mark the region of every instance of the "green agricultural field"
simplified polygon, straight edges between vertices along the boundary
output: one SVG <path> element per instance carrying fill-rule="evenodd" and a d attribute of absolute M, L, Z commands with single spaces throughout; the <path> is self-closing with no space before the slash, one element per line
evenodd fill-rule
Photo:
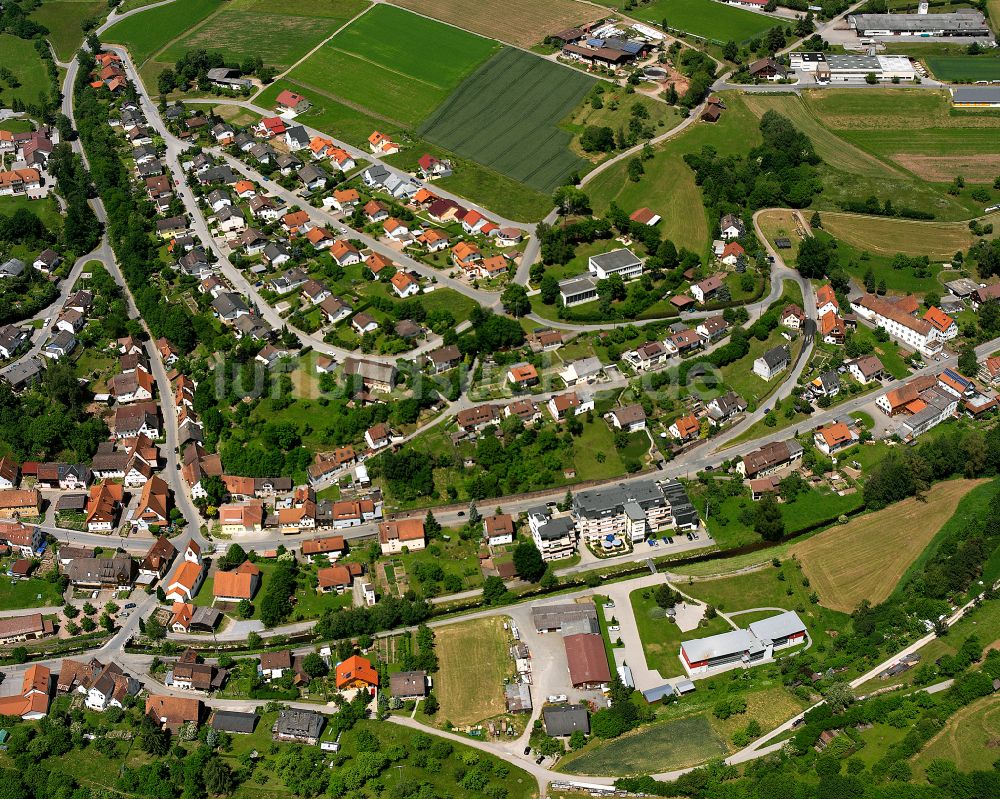
<path fill-rule="evenodd" d="M 757 119 L 747 108 L 741 95 L 727 92 L 724 96 L 727 107 L 720 120 L 713 125 L 696 124 L 656 147 L 654 158 L 644 163 L 645 173 L 637 183 L 628 180 L 626 161 L 620 161 L 601 172 L 584 186 L 598 215 L 605 213 L 612 200 L 629 213 L 642 206 L 647 206 L 663 217 L 659 227 L 664 237 L 672 240 L 678 248 L 682 246 L 699 253 L 706 252 L 712 237 L 708 220 L 702 210 L 702 197 L 691 170 L 683 160 L 685 154 L 697 152 L 705 145 L 712 145 L 722 154 L 736 154 L 756 145 L 760 139 Z"/>
<path fill-rule="evenodd" d="M 0 106 L 9 107 L 16 97 L 26 103 L 36 104 L 40 92 L 48 93 L 49 89 L 49 82 L 46 70 L 31 40 L 20 39 L 8 34 L 0 34 L 0 66 L 11 70 L 19 85 L 15 88 L 11 88 L 6 81 L 0 80 Z"/>
<path fill-rule="evenodd" d="M 206 19 L 209 15 L 223 7 L 220 0 L 177 0 L 172 3 L 133 16 L 121 21 L 105 32 L 102 38 L 106 42 L 126 45 L 136 64 L 140 65 L 190 28 Z"/>
<path fill-rule="evenodd" d="M 586 774 L 622 776 L 652 773 L 690 766 L 712 757 L 726 754 L 727 747 L 724 741 L 715 733 L 706 717 L 699 715 L 655 724 L 586 750 L 579 756 L 562 764 L 559 769 L 570 774 Z"/>
<path fill-rule="evenodd" d="M 938 80 L 949 82 L 973 82 L 983 80 L 1000 80 L 1000 58 L 992 57 L 960 56 L 935 56 L 924 59 L 929 69 Z"/>
<path fill-rule="evenodd" d="M 498 48 L 497 43 L 391 6 L 379 5 L 344 29 L 290 73 L 291 79 L 306 87 L 315 87 L 345 101 L 414 128 L 439 106 L 455 87 Z"/>
<path fill-rule="evenodd" d="M 295 2 L 282 4 L 261 0 L 234 0 L 222 12 L 171 44 L 159 56 L 160 60 L 172 61 L 182 56 L 186 51 L 197 48 L 220 51 L 230 60 L 240 60 L 251 55 L 260 55 L 265 63 L 282 67 L 290 66 L 348 21 L 367 7 L 367 0 L 341 0 L 328 6 Z M 255 32 L 253 36 L 246 35 L 251 29 Z"/>
<path fill-rule="evenodd" d="M 944 187 L 934 183 L 950 182 L 956 173 L 981 175 L 977 180 L 984 181 L 986 172 L 993 174 L 987 162 L 994 156 L 997 119 L 978 117 L 952 119 L 947 99 L 935 91 L 885 90 L 853 90 L 859 97 L 846 97 L 844 90 L 803 91 L 801 95 L 748 95 L 743 100 L 758 118 L 770 109 L 784 115 L 809 137 L 823 162 L 820 171 L 824 191 L 814 200 L 819 209 L 840 209 L 840 203 L 874 195 L 881 200 L 891 199 L 895 204 L 933 213 L 938 219 L 965 220 L 981 212 L 982 204 L 973 202 L 966 191 L 958 197 L 947 194 Z M 926 129 L 914 125 L 915 116 L 922 120 Z"/>
<path fill-rule="evenodd" d="M 960 709 L 948 719 L 944 726 L 929 742 L 912 761 L 918 771 L 924 771 L 934 760 L 945 759 L 953 763 L 962 771 L 970 771 L 983 768 L 983 764 L 995 762 L 997 741 L 1000 741 L 1000 706 L 995 697 L 984 697 Z"/>
<path fill-rule="evenodd" d="M 932 259 L 947 260 L 958 250 L 966 250 L 978 239 L 970 231 L 968 225 L 960 222 L 931 222 L 881 217 L 873 217 L 854 214 L 827 212 L 822 214 L 823 228 L 839 240 L 878 255 L 891 256 L 900 252 L 912 256 L 928 255 Z M 985 218 L 984 223 L 993 223 L 996 228 L 1000 228 L 1000 213 Z"/>
<path fill-rule="evenodd" d="M 802 101 L 823 126 L 840 138 L 920 178 L 915 187 L 926 193 L 927 187 L 921 183 L 949 183 L 955 175 L 962 174 L 968 182 L 991 184 L 1000 167 L 1000 155 L 996 148 L 1000 116 L 991 110 L 951 109 L 948 92 L 916 89 L 835 90 L 803 91 Z M 966 196 L 952 197 L 939 191 L 930 204 L 923 194 L 912 195 L 903 187 L 887 183 L 881 191 L 869 191 L 875 182 L 855 186 L 860 196 L 874 193 L 884 198 L 892 190 L 895 203 L 906 195 L 908 205 L 934 212 L 941 219 L 967 219 L 983 207 Z"/>
<path fill-rule="evenodd" d="M 558 123 L 578 104 L 593 84 L 593 80 L 578 71 L 566 68 L 524 52 L 508 48 L 499 52 L 462 83 L 458 88 L 425 122 L 417 133 L 430 142 L 470 158 L 543 192 L 551 191 L 572 172 L 586 163 L 569 150 L 571 133 L 557 128 Z"/>
<path fill-rule="evenodd" d="M 102 0 L 46 0 L 29 15 L 31 19 L 45 26 L 49 31 L 48 38 L 54 48 L 56 56 L 61 62 L 69 61 L 83 42 L 84 34 L 81 24 L 84 20 L 90 18 L 102 21 L 108 12 L 108 4 Z"/>

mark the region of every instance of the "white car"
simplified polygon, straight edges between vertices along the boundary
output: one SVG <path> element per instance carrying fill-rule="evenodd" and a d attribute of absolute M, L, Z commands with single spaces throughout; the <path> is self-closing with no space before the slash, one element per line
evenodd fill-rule
<path fill-rule="evenodd" d="M 546 700 L 550 703 L 556 703 L 569 701 L 567 695 L 560 694 L 558 695 L 549 695 Z"/>
<path fill-rule="evenodd" d="M 616 606 L 614 602 L 615 601 L 609 601 L 603 604 L 603 608 L 607 610 L 614 609 Z"/>
<path fill-rule="evenodd" d="M 612 625 L 608 627 L 608 629 L 609 633 L 614 632 L 619 632 L 621 628 L 620 625 Z"/>

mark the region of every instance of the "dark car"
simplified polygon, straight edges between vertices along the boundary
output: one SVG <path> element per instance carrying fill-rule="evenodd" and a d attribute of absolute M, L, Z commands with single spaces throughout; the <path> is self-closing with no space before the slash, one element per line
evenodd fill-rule
<path fill-rule="evenodd" d="M 539 755 L 535 760 L 535 764 L 540 764 L 544 759 L 544 755 Z"/>
<path fill-rule="evenodd" d="M 531 751 L 531 747 L 530 746 L 526 746 L 523 751 L 523 755 L 527 756 L 528 755 L 529 755 Z"/>

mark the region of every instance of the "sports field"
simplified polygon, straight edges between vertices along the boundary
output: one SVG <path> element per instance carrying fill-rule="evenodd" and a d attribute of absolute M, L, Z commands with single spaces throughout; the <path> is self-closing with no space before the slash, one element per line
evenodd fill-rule
<path fill-rule="evenodd" d="M 84 35 L 81 25 L 82 21 L 88 18 L 94 18 L 103 21 L 108 11 L 108 4 L 102 0 L 44 0 L 41 5 L 30 14 L 31 19 L 45 26 L 49 31 L 48 39 L 52 44 L 58 59 L 63 62 L 70 60 L 83 41 Z"/>
<path fill-rule="evenodd" d="M 654 2 L 636 7 L 627 13 L 631 16 L 660 26 L 665 19 L 670 28 L 686 31 L 701 37 L 722 42 L 732 40 L 740 43 L 779 25 L 789 25 L 788 20 L 743 10 L 712 0 L 654 0 Z M 603 5 L 616 8 L 622 5 L 616 0 L 596 0 Z"/>
<path fill-rule="evenodd" d="M 573 171 L 581 168 L 586 163 L 570 151 L 571 134 L 556 125 L 578 104 L 595 81 L 581 73 L 519 50 L 504 48 L 466 79 L 424 123 L 418 133 L 428 141 L 472 159 L 543 192 L 552 190 Z"/>
<path fill-rule="evenodd" d="M 495 42 L 390 6 L 378 5 L 338 34 L 291 72 L 290 79 L 306 87 L 315 87 L 333 96 L 398 121 L 404 125 L 416 127 L 474 70 L 500 47 Z"/>
<path fill-rule="evenodd" d="M 704 714 L 655 724 L 587 750 L 581 755 L 560 766 L 560 770 L 570 774 L 586 774 L 624 776 L 653 773 L 689 766 L 727 753 L 728 749 L 724 741 L 717 735 Z"/>
<path fill-rule="evenodd" d="M 627 160 L 620 161 L 601 172 L 584 186 L 596 213 L 604 214 L 613 200 L 629 213 L 645 205 L 664 218 L 659 227 L 664 237 L 672 240 L 678 248 L 683 246 L 700 254 L 706 251 L 711 239 L 708 221 L 702 209 L 702 197 L 691 170 L 683 160 L 683 155 L 699 151 L 703 145 L 712 145 L 723 155 L 743 152 L 759 143 L 758 119 L 744 105 L 745 97 L 727 91 L 724 95 L 727 108 L 719 122 L 713 125 L 697 123 L 656 147 L 654 158 L 644 163 L 645 173 L 637 183 L 627 178 Z"/>
<path fill-rule="evenodd" d="M 912 562 L 917 558 L 945 522 L 951 517 L 962 498 L 983 481 L 971 480 L 954 480 L 936 484 L 927 492 L 925 500 L 908 499 L 876 512 L 862 516 L 842 526 L 835 526 L 792 547 L 791 551 L 801 562 L 803 571 L 825 606 L 850 614 L 865 598 L 875 605 L 887 598 Z"/>
<path fill-rule="evenodd" d="M 105 42 L 127 45 L 136 65 L 140 65 L 173 40 L 220 8 L 223 4 L 218 0 L 178 0 L 172 3 L 140 13 L 121 21 L 106 31 L 102 37 Z"/>
<path fill-rule="evenodd" d="M 550 34 L 600 19 L 607 15 L 597 6 L 572 0 L 507 0 L 493 13 L 478 0 L 394 0 L 394 4 L 473 32 L 524 48 L 537 44 Z"/>
<path fill-rule="evenodd" d="M 924 59 L 929 69 L 938 80 L 949 82 L 974 82 L 980 80 L 1000 80 L 1000 58 L 992 57 L 960 56 L 933 56 Z"/>
<path fill-rule="evenodd" d="M 866 216 L 826 211 L 821 214 L 824 229 L 839 240 L 877 255 L 893 256 L 898 253 L 914 256 L 927 255 L 932 259 L 949 259 L 957 250 L 967 250 L 976 239 L 965 222 L 930 222 L 891 218 Z M 1000 213 L 994 213 L 984 218 L 984 222 L 993 224 L 1000 235 Z"/>
<path fill-rule="evenodd" d="M 514 668 L 508 649 L 508 635 L 503 628 L 503 618 L 491 617 L 442 627 L 435 629 L 435 649 L 440 662 L 440 671 L 434 676 L 434 693 L 440 704 L 436 720 L 442 723 L 448 721 L 457 726 L 473 724 L 505 712 L 503 684 Z"/>
<path fill-rule="evenodd" d="M 190 50 L 200 48 L 223 53 L 227 59 L 238 61 L 248 56 L 259 55 L 266 64 L 282 67 L 290 66 L 367 6 L 366 0 L 342 0 L 330 5 L 301 3 L 294 0 L 283 7 L 257 0 L 235 0 L 222 11 L 171 44 L 156 57 L 161 61 L 173 62 Z"/>
<path fill-rule="evenodd" d="M 995 762 L 1000 742 L 1000 705 L 994 696 L 980 699 L 960 709 L 948 719 L 943 727 L 914 758 L 913 765 L 922 772 L 935 759 L 946 759 L 954 763 L 960 771 L 966 772 L 983 768 L 984 764 Z"/>
<path fill-rule="evenodd" d="M 14 74 L 19 85 L 11 89 L 6 81 L 0 79 L 0 106 L 9 107 L 15 98 L 19 98 L 24 102 L 34 104 L 38 102 L 39 92 L 49 92 L 49 83 L 46 70 L 34 46 L 34 41 L 17 38 L 9 34 L 0 34 L 0 67 L 6 67 Z"/>

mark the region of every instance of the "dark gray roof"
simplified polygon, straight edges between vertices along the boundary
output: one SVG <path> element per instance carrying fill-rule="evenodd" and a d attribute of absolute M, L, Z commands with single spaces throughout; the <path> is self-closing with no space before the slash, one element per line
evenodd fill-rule
<path fill-rule="evenodd" d="M 580 730 L 588 735 L 590 731 L 588 711 L 584 705 L 566 705 L 562 706 L 548 706 L 543 708 L 543 715 L 545 730 L 548 735 L 554 737 L 571 735 L 575 730 Z"/>
<path fill-rule="evenodd" d="M 590 260 L 605 271 L 622 269 L 641 262 L 639 258 L 628 249 L 622 248 L 598 255 L 592 256 Z"/>
<path fill-rule="evenodd" d="M 297 125 L 291 127 L 286 130 L 286 136 L 298 143 L 308 144 L 310 140 L 309 135 L 301 125 Z"/>
<path fill-rule="evenodd" d="M 210 722 L 212 728 L 219 731 L 248 734 L 253 732 L 258 720 L 257 714 L 225 710 L 216 710 Z"/>
<path fill-rule="evenodd" d="M 303 738 L 318 738 L 325 723 L 325 717 L 321 714 L 314 711 L 290 708 L 279 711 L 276 727 L 278 734 Z"/>
<path fill-rule="evenodd" d="M 983 86 L 963 87 L 956 86 L 951 88 L 953 102 L 958 103 L 1000 103 L 1000 87 L 995 86 L 987 87 Z"/>
<path fill-rule="evenodd" d="M 787 345 L 780 345 L 764 353 L 761 357 L 770 370 L 784 363 L 788 363 L 791 358 L 789 349 Z"/>

